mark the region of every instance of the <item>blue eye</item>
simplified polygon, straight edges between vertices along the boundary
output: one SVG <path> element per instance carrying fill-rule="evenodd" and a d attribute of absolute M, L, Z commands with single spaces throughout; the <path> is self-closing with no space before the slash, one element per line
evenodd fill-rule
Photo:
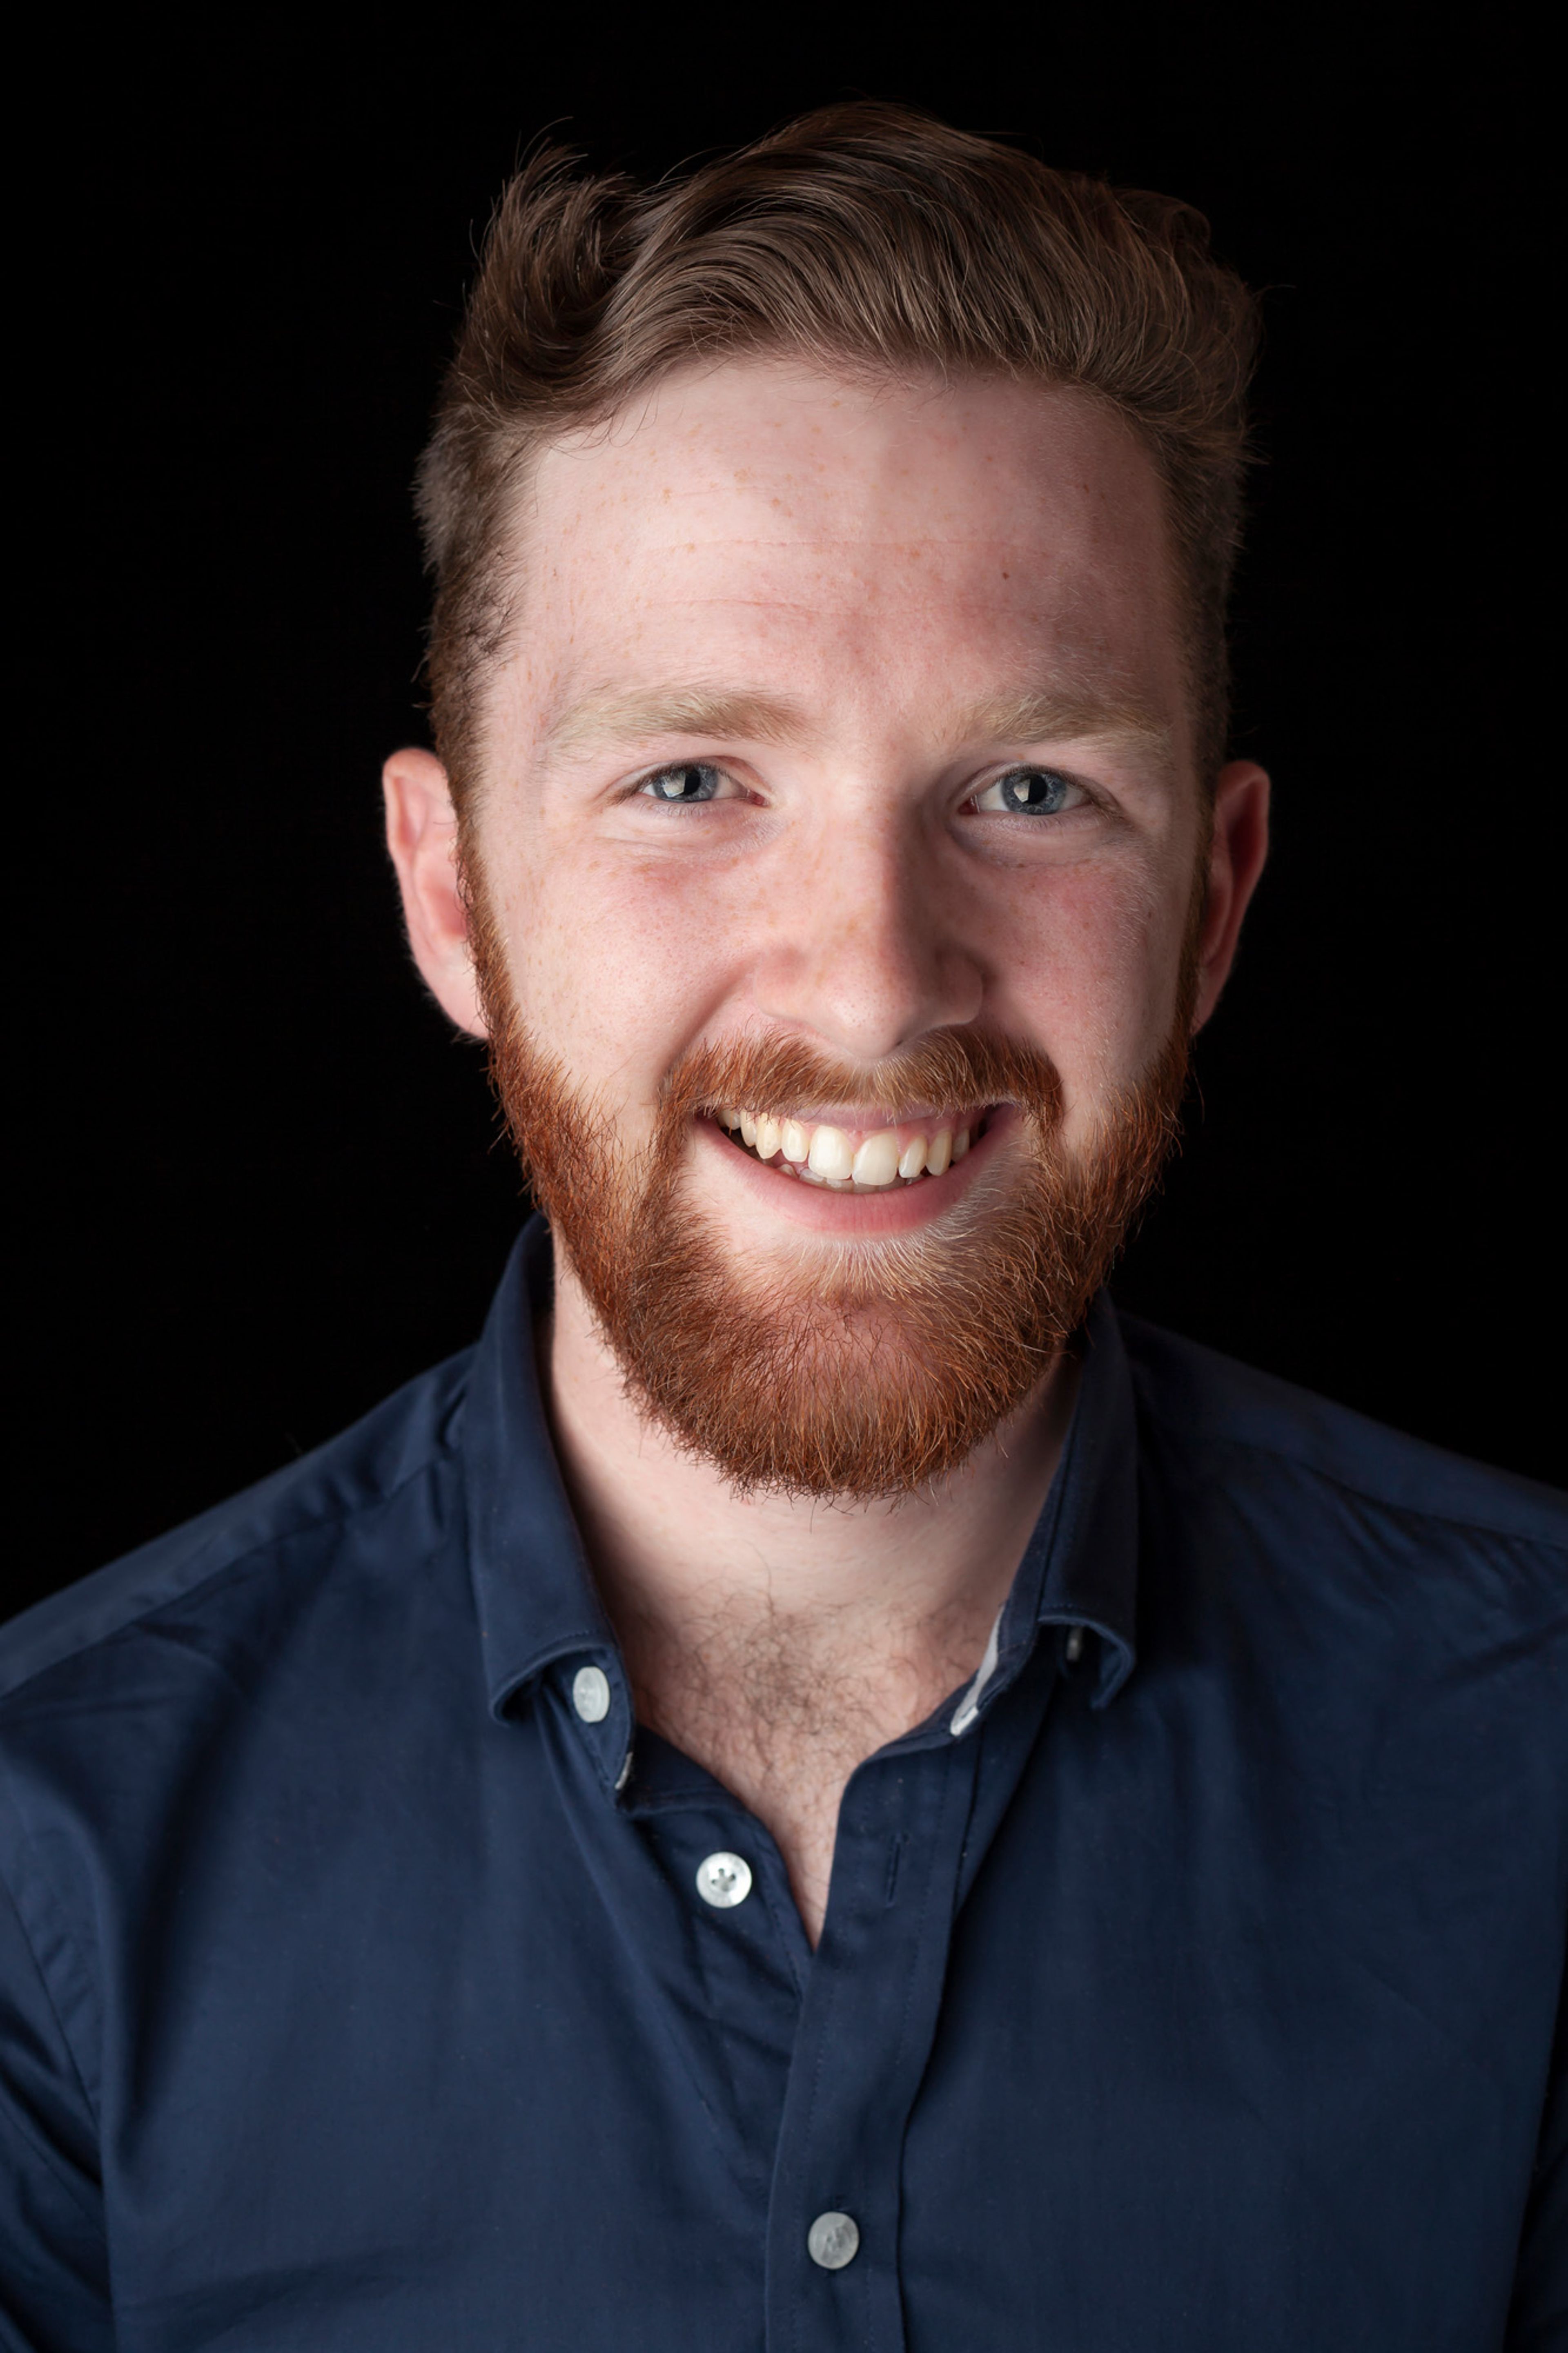
<path fill-rule="evenodd" d="M 1022 766 L 997 778 L 975 797 L 975 808 L 989 812 L 1046 816 L 1059 813 L 1075 797 L 1081 797 L 1081 789 L 1055 771 Z"/>
<path fill-rule="evenodd" d="M 715 766 L 700 763 L 679 763 L 661 771 L 645 780 L 638 789 L 642 795 L 668 805 L 689 806 L 711 801 L 717 797 L 722 781 L 721 773 Z"/>

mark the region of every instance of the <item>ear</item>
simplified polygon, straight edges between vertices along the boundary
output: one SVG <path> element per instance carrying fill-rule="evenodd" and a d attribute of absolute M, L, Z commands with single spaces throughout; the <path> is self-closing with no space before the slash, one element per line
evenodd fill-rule
<path fill-rule="evenodd" d="M 477 1039 L 487 1035 L 468 944 L 468 913 L 458 887 L 457 820 L 445 769 L 433 754 L 416 746 L 397 751 L 386 761 L 383 773 L 388 848 L 399 881 L 409 944 L 419 972 L 437 1001 L 458 1027 Z"/>
<path fill-rule="evenodd" d="M 1233 762 L 1222 768 L 1216 782 L 1205 905 L 1199 942 L 1199 981 L 1192 1025 L 1194 1034 L 1211 1017 L 1232 966 L 1244 916 L 1266 861 L 1268 844 L 1269 778 L 1255 762 Z"/>

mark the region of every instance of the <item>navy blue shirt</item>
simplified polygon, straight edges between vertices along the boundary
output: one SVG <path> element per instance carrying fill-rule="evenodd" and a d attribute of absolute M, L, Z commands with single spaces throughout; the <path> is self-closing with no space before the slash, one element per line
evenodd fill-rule
<path fill-rule="evenodd" d="M 990 1674 L 859 1767 L 844 1796 L 825 1931 L 813 1956 L 769 1833 L 708 1774 L 634 1724 L 626 1678 L 562 1489 L 536 1388 L 530 1322 L 549 1285 L 548 1236 L 525 1235 L 478 1349 L 420 1379 L 312 1458 L 17 1620 L 0 1636 L 3 2342 L 45 2352 L 298 2353 L 1471 2353 L 1565 2342 L 1568 2253 L 1560 2010 L 1568 1883 L 1564 1508 L 1549 1493 L 1458 1461 L 1097 1304 L 1064 1460 L 1002 1617 Z M 739 1857 L 751 1891 L 716 1906 L 697 1883 L 709 1857 Z"/>

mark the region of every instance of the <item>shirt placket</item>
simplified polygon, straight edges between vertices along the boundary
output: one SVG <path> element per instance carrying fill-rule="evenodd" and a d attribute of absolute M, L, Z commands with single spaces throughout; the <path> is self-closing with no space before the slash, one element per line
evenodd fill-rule
<path fill-rule="evenodd" d="M 1058 1641 L 1036 1642 L 1032 1625 L 989 1652 L 981 1676 L 940 1715 L 858 1767 L 841 1802 L 826 1920 L 816 1954 L 810 1954 L 779 1851 L 764 1827 L 699 1766 L 633 1727 L 623 1669 L 609 1651 L 594 1678 L 563 1662 L 544 1698 L 563 1795 L 622 1940 L 648 1982 L 733 2182 L 765 2241 L 763 2340 L 769 2353 L 901 2353 L 905 2343 L 900 2242 L 903 2149 L 939 2025 L 955 1915 L 1039 1735 L 1058 1670 Z"/>
<path fill-rule="evenodd" d="M 704 1770 L 632 1723 L 623 1669 L 613 1653 L 605 1652 L 599 1667 L 610 1696 L 602 1719 L 584 1720 L 575 1704 L 584 1672 L 564 1661 L 536 1696 L 559 1790 L 582 1856 L 626 1958 L 647 1989 L 663 2040 L 676 2052 L 692 2090 L 692 2125 L 716 2146 L 736 2195 L 753 2216 L 759 2252 L 765 2232 L 768 2191 L 810 1952 L 777 1848 L 763 1825 Z"/>
<path fill-rule="evenodd" d="M 859 1767 L 841 1806 L 827 1916 L 803 2002 L 777 2149 L 769 2213 L 766 2294 L 768 2353 L 829 2353 L 834 2348 L 897 2353 L 904 2342 L 899 2258 L 900 2185 L 905 2126 L 930 2054 L 942 2000 L 961 1859 L 973 1795 L 976 1742 L 943 1736 L 941 1746 L 902 1746 Z"/>

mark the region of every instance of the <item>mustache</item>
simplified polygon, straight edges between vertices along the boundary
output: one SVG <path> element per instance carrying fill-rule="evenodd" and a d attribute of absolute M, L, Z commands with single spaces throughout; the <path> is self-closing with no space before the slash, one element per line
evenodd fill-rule
<path fill-rule="evenodd" d="M 909 1048 L 868 1065 L 831 1055 L 804 1039 L 746 1038 L 693 1047 L 670 1068 L 659 1091 L 659 1126 L 666 1137 L 683 1127 L 692 1116 L 732 1105 L 781 1118 L 816 1106 L 853 1107 L 879 1113 L 890 1122 L 931 1111 L 1015 1103 L 1025 1116 L 1047 1132 L 1059 1124 L 1063 1107 L 1062 1082 L 1052 1060 L 1037 1048 L 972 1029 L 934 1030 Z"/>

